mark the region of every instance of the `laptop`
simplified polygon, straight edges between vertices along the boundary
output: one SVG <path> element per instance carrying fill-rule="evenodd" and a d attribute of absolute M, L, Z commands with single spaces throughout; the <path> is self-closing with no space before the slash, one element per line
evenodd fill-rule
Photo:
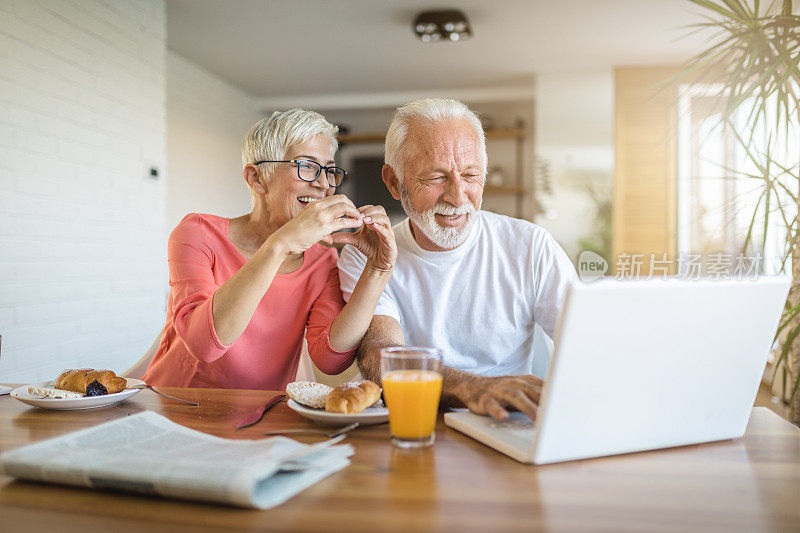
<path fill-rule="evenodd" d="M 738 438 L 744 434 L 790 285 L 790 279 L 778 276 L 746 280 L 690 280 L 668 279 L 637 281 L 606 279 L 590 283 L 577 282 L 569 287 L 554 337 L 555 349 L 545 382 L 535 423 L 522 413 L 515 412 L 504 422 L 467 412 L 451 412 L 444 414 L 445 424 L 523 463 L 544 464 Z"/>

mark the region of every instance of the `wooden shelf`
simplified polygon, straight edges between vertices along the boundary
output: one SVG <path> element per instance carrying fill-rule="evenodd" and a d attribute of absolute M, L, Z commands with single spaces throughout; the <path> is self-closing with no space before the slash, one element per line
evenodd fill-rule
<path fill-rule="evenodd" d="M 343 144 L 366 143 L 381 143 L 385 142 L 385 134 L 377 133 L 372 134 L 341 134 L 337 136 L 339 143 Z M 520 139 L 525 137 L 525 131 L 523 128 L 513 128 L 509 129 L 495 129 L 485 130 L 486 139 Z"/>
<path fill-rule="evenodd" d="M 519 186 L 495 186 L 487 185 L 484 189 L 484 194 L 503 194 L 518 195 L 522 195 L 526 192 L 524 188 Z"/>

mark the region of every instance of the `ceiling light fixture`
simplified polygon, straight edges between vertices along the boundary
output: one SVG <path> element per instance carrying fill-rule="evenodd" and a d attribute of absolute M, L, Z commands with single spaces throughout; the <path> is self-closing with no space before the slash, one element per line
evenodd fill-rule
<path fill-rule="evenodd" d="M 424 42 L 434 42 L 442 40 L 448 40 L 454 42 L 467 39 L 472 36 L 472 29 L 466 16 L 461 10 L 433 10 L 420 12 L 415 18 L 412 28 L 418 38 Z"/>

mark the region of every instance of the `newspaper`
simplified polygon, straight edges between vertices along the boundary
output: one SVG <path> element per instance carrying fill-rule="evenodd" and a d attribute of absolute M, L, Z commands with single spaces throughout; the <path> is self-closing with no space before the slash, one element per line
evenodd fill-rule
<path fill-rule="evenodd" d="M 6 452 L 0 455 L 0 467 L 6 475 L 21 479 L 87 487 L 103 490 L 117 490 L 182 499 L 199 500 L 260 509 L 267 509 L 280 504 L 311 485 L 350 464 L 349 457 L 354 453 L 351 445 L 336 445 L 345 435 L 312 445 L 307 445 L 282 437 L 254 440 L 233 440 L 212 436 L 181 426 L 152 411 L 146 411 L 90 428 Z"/>

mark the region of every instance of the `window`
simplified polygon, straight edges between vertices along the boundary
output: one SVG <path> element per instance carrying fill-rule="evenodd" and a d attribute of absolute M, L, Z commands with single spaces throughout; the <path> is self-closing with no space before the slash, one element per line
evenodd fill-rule
<path fill-rule="evenodd" d="M 726 100 L 719 96 L 721 89 L 715 85 L 684 85 L 680 92 L 678 112 L 678 186 L 677 191 L 678 253 L 684 255 L 700 254 L 706 257 L 716 254 L 726 254 L 734 263 L 737 257 L 744 256 L 751 259 L 757 257 L 761 273 L 775 273 L 782 268 L 787 250 L 787 235 L 797 213 L 798 178 L 797 169 L 800 162 L 800 128 L 796 121 L 783 131 L 775 132 L 775 118 L 768 116 L 757 124 L 752 143 L 748 146 L 750 135 L 747 119 L 752 106 L 744 105 L 734 114 L 733 124 L 722 124 L 721 119 Z"/>

